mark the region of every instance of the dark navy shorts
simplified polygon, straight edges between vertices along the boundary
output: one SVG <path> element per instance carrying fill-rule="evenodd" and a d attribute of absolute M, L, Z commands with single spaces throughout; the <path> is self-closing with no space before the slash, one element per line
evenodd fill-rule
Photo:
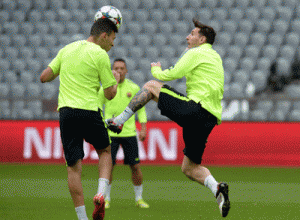
<path fill-rule="evenodd" d="M 111 151 L 112 159 L 114 166 L 116 163 L 116 155 L 121 144 L 123 149 L 124 155 L 124 164 L 130 165 L 134 165 L 139 163 L 140 162 L 139 158 L 139 154 L 137 137 L 135 136 L 131 137 L 111 137 Z"/>
<path fill-rule="evenodd" d="M 64 107 L 59 109 L 59 117 L 61 137 L 66 161 L 68 166 L 74 165 L 79 159 L 83 159 L 84 155 L 83 146 L 83 140 L 91 144 L 96 149 L 104 149 L 110 145 L 110 139 L 99 108 L 98 113 L 97 111 L 93 111 Z"/>
<path fill-rule="evenodd" d="M 168 117 L 168 118 L 176 123 L 183 128 L 183 137 L 185 144 L 184 155 L 188 157 L 192 161 L 197 164 L 201 164 L 202 158 L 203 153 L 206 146 L 207 139 L 212 130 L 217 123 L 217 118 L 202 107 L 200 103 L 196 103 L 174 89 L 167 85 L 163 85 L 159 96 L 158 107 L 161 111 L 161 114 Z"/>

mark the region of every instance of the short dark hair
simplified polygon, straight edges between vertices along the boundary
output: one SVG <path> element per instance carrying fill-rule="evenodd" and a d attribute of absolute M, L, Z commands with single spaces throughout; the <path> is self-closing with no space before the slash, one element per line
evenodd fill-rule
<path fill-rule="evenodd" d="M 109 35 L 113 32 L 117 33 L 118 31 L 118 30 L 115 24 L 110 20 L 106 18 L 103 18 L 105 19 L 100 18 L 93 24 L 91 30 L 90 35 L 94 36 L 98 36 L 103 33 L 107 33 Z"/>
<path fill-rule="evenodd" d="M 126 67 L 127 67 L 126 61 L 124 59 L 120 58 L 116 58 L 113 63 L 120 61 L 118 62 L 124 62 Z"/>
<path fill-rule="evenodd" d="M 195 26 L 195 27 L 200 28 L 199 34 L 201 34 L 206 37 L 206 42 L 212 45 L 213 45 L 213 44 L 215 40 L 216 33 L 213 28 L 209 26 L 202 23 L 195 18 L 193 18 L 193 22 Z"/>

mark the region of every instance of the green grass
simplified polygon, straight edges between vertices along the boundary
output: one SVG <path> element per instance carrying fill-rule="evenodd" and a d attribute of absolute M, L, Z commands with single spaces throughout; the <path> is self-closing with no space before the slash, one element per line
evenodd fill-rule
<path fill-rule="evenodd" d="M 127 166 L 117 165 L 114 171 L 114 180 L 111 193 L 111 208 L 106 211 L 105 220 L 132 219 L 178 220 L 209 219 L 221 219 L 217 204 L 210 190 L 189 180 L 182 174 L 179 166 L 142 166 L 144 178 L 144 190 L 143 197 L 150 205 L 150 209 L 137 209 L 134 205 L 134 192 L 130 177 L 130 171 Z M 229 183 L 232 208 L 226 219 L 233 220 L 253 219 L 258 220 L 277 220 L 282 219 L 287 220 L 299 219 L 300 214 L 299 187 L 299 168 L 282 168 L 220 167 L 208 167 L 218 181 L 225 181 Z M 50 220 L 66 220 L 77 219 L 76 215 L 67 186 L 66 169 L 64 165 L 15 165 L 0 164 L 0 220 L 33 220 L 37 219 Z M 93 165 L 83 165 L 83 183 L 86 207 L 88 215 L 91 216 L 93 209 L 92 199 L 97 189 L 97 167 Z"/>

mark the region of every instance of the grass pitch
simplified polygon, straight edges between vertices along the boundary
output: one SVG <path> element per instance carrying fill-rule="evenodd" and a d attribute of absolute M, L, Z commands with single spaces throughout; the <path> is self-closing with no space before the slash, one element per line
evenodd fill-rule
<path fill-rule="evenodd" d="M 105 220 L 133 220 L 137 219 L 142 220 L 183 220 L 223 219 L 220 214 L 215 200 L 210 190 L 189 180 L 182 174 L 179 166 L 142 166 L 144 178 L 144 188 L 143 197 L 150 205 L 150 209 L 139 209 L 135 207 L 134 192 L 131 181 L 129 166 L 117 165 L 114 171 L 114 180 L 111 193 L 111 208 L 106 211 Z M 271 220 L 277 220 L 281 219 L 288 220 L 300 219 L 300 208 L 299 168 L 262 168 L 240 167 L 209 167 L 217 181 L 224 181 L 229 184 L 230 198 L 232 207 L 226 219 L 233 220 Z M 65 165 L 40 165 L 0 164 L 0 220 L 40 220 L 77 220 L 77 218 L 67 185 L 67 174 Z M 92 199 L 96 192 L 98 179 L 96 165 L 83 165 L 83 185 L 87 212 L 90 220 L 94 208 Z"/>

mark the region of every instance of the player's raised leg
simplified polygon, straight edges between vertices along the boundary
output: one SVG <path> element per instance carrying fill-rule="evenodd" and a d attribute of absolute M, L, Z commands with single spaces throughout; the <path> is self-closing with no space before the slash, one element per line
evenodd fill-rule
<path fill-rule="evenodd" d="M 140 109 L 144 106 L 151 100 L 158 102 L 160 91 L 163 85 L 163 84 L 157 81 L 153 80 L 152 80 L 148 82 L 142 87 L 142 88 L 133 98 L 123 112 L 119 115 L 117 117 L 105 120 L 106 124 L 108 125 L 108 129 L 109 129 L 116 133 L 120 133 L 122 131 L 122 127 L 125 122 L 133 115 L 134 115 L 136 111 Z"/>

